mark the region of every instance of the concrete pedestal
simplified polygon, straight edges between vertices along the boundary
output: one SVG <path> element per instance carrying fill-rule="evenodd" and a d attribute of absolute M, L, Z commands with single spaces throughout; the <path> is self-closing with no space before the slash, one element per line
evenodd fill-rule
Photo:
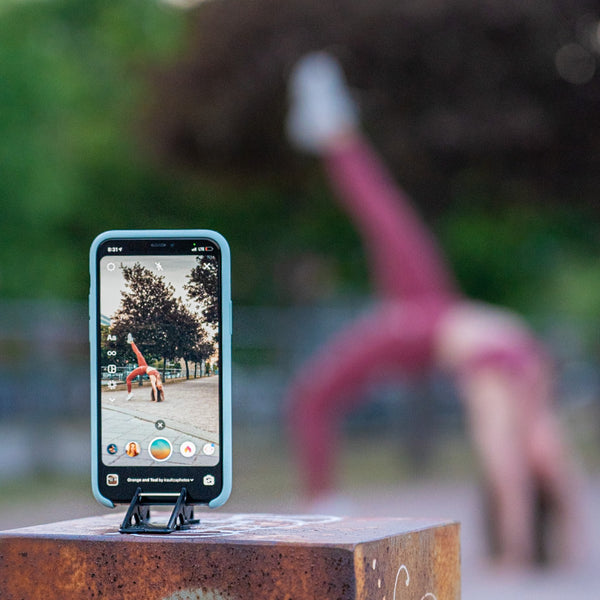
<path fill-rule="evenodd" d="M 460 594 L 459 525 L 451 522 L 393 518 L 364 519 L 327 517 L 196 512 L 202 521 L 192 529 L 167 535 L 125 535 L 117 532 L 123 515 L 117 514 L 0 532 L 0 599 L 5 600 L 61 600 L 99 598 L 142 600 L 459 600 Z"/>

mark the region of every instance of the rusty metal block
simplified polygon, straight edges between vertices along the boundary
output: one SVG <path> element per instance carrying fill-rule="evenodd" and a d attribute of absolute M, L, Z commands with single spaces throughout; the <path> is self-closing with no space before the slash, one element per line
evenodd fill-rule
<path fill-rule="evenodd" d="M 199 512 L 201 523 L 192 529 L 163 536 L 143 534 L 125 535 L 117 533 L 123 515 L 117 514 L 0 532 L 0 600 L 63 600 L 91 598 L 167 600 L 459 600 L 460 590 L 459 525 L 451 522 L 393 518 L 345 518 L 310 516 L 207 513 Z"/>

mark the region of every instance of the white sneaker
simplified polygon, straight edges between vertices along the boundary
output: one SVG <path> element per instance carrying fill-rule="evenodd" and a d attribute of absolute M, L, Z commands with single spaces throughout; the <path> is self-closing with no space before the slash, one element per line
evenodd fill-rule
<path fill-rule="evenodd" d="M 302 150 L 319 153 L 332 137 L 348 129 L 358 128 L 358 109 L 352 98 L 339 63 L 331 56 L 324 52 L 316 52 L 305 55 L 294 67 L 289 78 L 288 89 L 290 100 L 290 109 L 286 123 L 287 134 L 291 142 Z"/>
<path fill-rule="evenodd" d="M 134 395 L 133 393 L 129 393 L 127 397 L 127 401 L 128 401 L 132 399 Z"/>
<path fill-rule="evenodd" d="M 133 337 L 131 333 L 128 333 L 127 336 L 127 342 L 128 344 L 132 344 L 134 340 L 133 341 Z"/>

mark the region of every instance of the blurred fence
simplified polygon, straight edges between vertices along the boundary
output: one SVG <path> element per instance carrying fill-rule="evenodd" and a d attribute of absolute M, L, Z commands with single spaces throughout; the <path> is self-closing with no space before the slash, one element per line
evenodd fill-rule
<path fill-rule="evenodd" d="M 87 305 L 73 303 L 5 302 L 0 305 L 0 437 L 15 436 L 12 424 L 17 423 L 21 429 L 42 427 L 48 423 L 76 423 L 86 437 L 85 425 L 89 418 L 89 362 Z M 315 306 L 280 308 L 258 307 L 237 307 L 234 311 L 233 363 L 233 404 L 235 425 L 239 427 L 280 427 L 285 409 L 286 388 L 300 367 L 320 345 L 365 309 L 365 300 L 331 306 Z M 462 412 L 451 384 L 443 377 L 435 374 L 415 384 L 401 381 L 376 383 L 366 392 L 369 399 L 346 420 L 345 426 L 350 429 L 395 432 L 413 457 L 424 456 L 432 449 L 422 447 L 423 431 L 442 433 L 460 430 L 462 423 Z M 597 403 L 600 393 L 600 376 L 597 366 L 586 355 L 580 344 L 576 326 L 555 324 L 547 336 L 561 360 L 560 398 L 564 406 L 579 406 Z"/>
<path fill-rule="evenodd" d="M 89 410 L 89 352 L 87 338 L 87 308 L 80 304 L 21 302 L 4 303 L 0 304 L 0 419 L 12 418 L 38 420 L 88 415 Z"/>
<path fill-rule="evenodd" d="M 76 303 L 27 302 L 5 302 L 0 304 L 0 419 L 88 418 L 89 410 L 89 359 L 87 306 Z M 272 422 L 280 416 L 289 382 L 311 355 L 328 339 L 365 310 L 365 301 L 360 300 L 334 305 L 278 308 L 268 307 L 238 307 L 234 309 L 233 366 L 233 397 L 236 421 L 252 423 Z M 562 402 L 571 403 L 595 401 L 600 392 L 600 372 L 578 341 L 577 328 L 572 325 L 554 323 L 547 337 L 562 365 L 560 382 Z M 437 413 L 451 418 L 459 409 L 451 386 L 442 376 L 434 375 L 416 386 L 403 381 L 378 383 L 367 393 L 371 396 L 359 416 L 361 423 L 378 415 L 388 423 L 390 415 L 386 412 L 401 410 L 403 404 L 411 404 L 409 397 L 426 395 L 435 406 Z"/>

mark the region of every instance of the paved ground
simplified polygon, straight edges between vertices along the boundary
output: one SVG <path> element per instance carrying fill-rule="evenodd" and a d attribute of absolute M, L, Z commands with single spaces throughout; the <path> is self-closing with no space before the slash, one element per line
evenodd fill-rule
<path fill-rule="evenodd" d="M 462 600 L 569 600 L 577 598 L 600 598 L 600 476 L 585 483 L 586 531 L 581 530 L 580 547 L 581 554 L 576 563 L 568 567 L 549 569 L 527 569 L 519 572 L 498 570 L 486 560 L 485 541 L 479 503 L 480 499 L 478 487 L 467 482 L 425 482 L 394 488 L 377 489 L 377 494 L 357 494 L 356 499 L 358 512 L 377 515 L 448 517 L 461 522 L 462 568 Z"/>
<path fill-rule="evenodd" d="M 192 466 L 216 464 L 219 454 L 218 415 L 218 376 L 212 376 L 165 385 L 165 400 L 159 403 L 150 401 L 150 384 L 140 387 L 136 384 L 133 388 L 134 396 L 128 402 L 126 390 L 104 391 L 102 397 L 102 408 L 105 413 L 105 432 L 113 432 L 103 438 L 103 461 L 107 464 L 117 463 L 124 466 L 129 459 L 120 452 L 116 455 L 109 455 L 106 449 L 109 444 L 122 439 L 123 446 L 130 441 L 137 441 L 143 452 L 135 458 L 136 466 L 157 465 L 155 461 L 147 455 L 147 449 L 151 441 L 158 437 L 163 437 L 169 440 L 173 447 L 173 453 L 167 462 L 169 466 L 183 465 Z M 184 458 L 179 452 L 180 445 L 188 441 L 194 442 L 198 453 L 193 458 Z M 213 454 L 207 456 L 201 449 L 207 444 Z"/>

